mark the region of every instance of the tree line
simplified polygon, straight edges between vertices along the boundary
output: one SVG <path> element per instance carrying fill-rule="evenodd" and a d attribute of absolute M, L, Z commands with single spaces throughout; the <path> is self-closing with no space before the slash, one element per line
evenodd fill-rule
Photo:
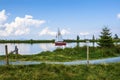
<path fill-rule="evenodd" d="M 108 47 L 113 46 L 114 46 L 114 43 L 120 42 L 120 39 L 116 33 L 113 38 L 112 35 L 112 34 L 109 28 L 105 26 L 102 30 L 100 35 L 99 38 L 100 39 L 95 39 L 95 37 L 93 34 L 92 39 L 89 39 L 90 43 L 91 42 L 93 42 L 94 45 L 94 42 L 97 42 L 99 46 L 107 47 L 110 46 Z M 28 40 L 0 40 L 0 43 L 54 43 L 55 41 L 55 39 L 49 40 L 35 40 L 32 39 Z M 85 40 L 80 39 L 79 35 L 78 34 L 76 40 L 66 39 L 64 41 L 69 43 L 74 42 L 86 42 L 86 40 L 88 40 L 88 39 L 84 39 Z"/>
<path fill-rule="evenodd" d="M 115 37 L 112 37 L 112 33 L 111 33 L 109 28 L 105 26 L 100 33 L 101 33 L 99 37 L 99 39 L 95 39 L 95 38 L 94 34 L 91 40 L 88 41 L 93 42 L 93 46 L 94 44 L 94 42 L 98 42 L 98 45 L 101 47 L 112 47 L 116 45 L 114 43 L 120 42 L 120 39 L 116 33 L 114 36 Z M 80 39 L 78 35 L 77 37 L 77 41 L 81 40 Z M 85 39 L 84 41 L 86 41 Z"/>

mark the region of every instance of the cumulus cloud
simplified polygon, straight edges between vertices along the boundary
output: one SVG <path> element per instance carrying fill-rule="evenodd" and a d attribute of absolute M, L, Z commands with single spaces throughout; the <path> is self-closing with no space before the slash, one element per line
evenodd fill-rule
<path fill-rule="evenodd" d="M 89 35 L 91 33 L 85 32 L 81 32 L 80 35 Z"/>
<path fill-rule="evenodd" d="M 7 19 L 6 11 L 5 10 L 1 10 L 3 11 L 0 11 L 0 24 L 4 23 Z"/>
<path fill-rule="evenodd" d="M 117 16 L 120 20 L 120 12 Z"/>
<path fill-rule="evenodd" d="M 24 30 L 19 30 L 19 29 L 15 31 L 15 35 L 17 36 L 25 34 L 29 34 L 30 30 L 29 28 L 25 28 Z"/>
<path fill-rule="evenodd" d="M 68 30 L 64 29 L 62 29 L 61 32 L 62 35 L 70 34 L 70 32 Z"/>
<path fill-rule="evenodd" d="M 30 28 L 33 27 L 38 27 L 42 24 L 46 22 L 43 20 L 39 20 L 33 19 L 33 16 L 29 15 L 25 15 L 25 17 L 21 18 L 23 17 L 16 17 L 15 20 L 10 23 L 3 23 L 5 24 L 0 23 L 0 36 L 7 36 L 12 35 L 16 36 L 28 34 L 30 33 Z M 5 14 L 5 10 L 2 10 L 0 13 L 0 21 L 2 22 L 6 21 L 7 17 Z"/>
<path fill-rule="evenodd" d="M 46 35 L 55 36 L 57 35 L 57 31 L 53 31 L 51 30 L 47 27 L 45 28 L 41 31 L 39 33 L 40 36 Z M 70 32 L 68 30 L 64 29 L 62 29 L 61 32 L 62 35 L 70 34 Z"/>
<path fill-rule="evenodd" d="M 40 36 L 45 35 L 47 35 L 56 36 L 56 32 L 52 31 L 47 27 L 45 28 L 40 32 L 39 33 Z"/>

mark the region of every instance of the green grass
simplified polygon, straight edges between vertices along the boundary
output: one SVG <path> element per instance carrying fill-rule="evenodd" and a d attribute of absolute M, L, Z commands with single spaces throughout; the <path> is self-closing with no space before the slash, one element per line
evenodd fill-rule
<path fill-rule="evenodd" d="M 85 60 L 86 58 L 86 46 L 82 47 L 80 47 L 70 48 L 60 49 L 60 48 L 55 50 L 51 52 L 52 51 L 47 51 L 43 52 L 33 55 L 23 55 L 9 54 L 10 61 L 11 60 L 20 60 L 29 61 L 27 60 L 34 61 L 66 61 L 81 60 Z M 89 53 L 90 59 L 98 59 L 112 57 L 120 56 L 120 46 L 116 46 L 112 48 L 104 48 L 94 47 L 90 47 L 90 55 Z M 0 60 L 6 59 L 5 58 L 5 56 L 0 56 Z"/>
<path fill-rule="evenodd" d="M 120 71 L 119 73 L 120 69 L 120 63 L 113 63 L 115 64 L 110 63 L 112 64 L 107 64 L 91 65 L 87 66 L 85 65 L 81 65 L 67 66 L 63 65 L 47 64 L 31 65 L 23 65 L 17 66 L 13 65 L 7 66 L 0 66 L 0 80 L 116 80 L 120 79 Z"/>
<path fill-rule="evenodd" d="M 57 49 L 52 52 L 47 51 L 49 52 L 43 52 L 39 54 L 35 55 L 33 55 L 37 57 L 41 60 L 45 60 L 56 61 L 65 61 L 80 60 L 85 60 L 86 58 L 86 47 L 85 46 L 83 47 L 76 48 L 78 47 L 72 48 L 58 49 Z M 90 59 L 98 59 L 111 57 L 120 56 L 120 48 L 110 48 L 112 49 L 108 48 L 99 48 L 95 47 L 97 48 L 90 47 L 90 52 L 89 56 L 90 54 Z"/>
<path fill-rule="evenodd" d="M 54 38 L 53 40 L 37 40 L 31 39 L 29 40 L 0 40 L 0 43 L 31 43 L 29 44 L 36 43 L 54 43 L 55 42 Z M 86 42 L 86 40 L 82 39 L 78 40 L 70 39 L 65 39 L 64 41 L 68 43 L 76 42 L 74 43 L 79 42 Z M 113 39 L 113 42 L 116 43 L 120 42 L 120 39 Z M 95 43 L 95 42 L 99 42 L 99 40 L 95 40 L 89 39 L 89 41 Z"/>
<path fill-rule="evenodd" d="M 30 44 L 37 43 L 54 43 L 55 40 L 36 40 L 30 39 L 32 40 L 0 40 L 0 43 L 26 43 Z"/>

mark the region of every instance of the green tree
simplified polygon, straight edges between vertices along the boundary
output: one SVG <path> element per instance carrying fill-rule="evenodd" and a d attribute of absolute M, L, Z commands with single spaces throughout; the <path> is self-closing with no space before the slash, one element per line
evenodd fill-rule
<path fill-rule="evenodd" d="M 98 45 L 101 47 L 110 47 L 114 46 L 112 38 L 111 33 L 109 28 L 105 26 L 102 30 L 99 41 Z"/>
<path fill-rule="evenodd" d="M 116 34 L 115 33 L 114 39 L 119 39 L 118 35 Z"/>
<path fill-rule="evenodd" d="M 93 47 L 95 47 L 95 36 L 93 35 L 92 39 Z"/>
<path fill-rule="evenodd" d="M 80 38 L 78 34 L 77 36 L 77 40 L 81 39 Z"/>
<path fill-rule="evenodd" d="M 77 47 L 79 47 L 79 39 L 80 39 L 79 35 L 77 35 Z"/>
<path fill-rule="evenodd" d="M 116 46 L 119 41 L 119 38 L 117 34 L 115 34 L 113 40 L 114 38 L 114 42 L 117 44 L 115 44 Z"/>

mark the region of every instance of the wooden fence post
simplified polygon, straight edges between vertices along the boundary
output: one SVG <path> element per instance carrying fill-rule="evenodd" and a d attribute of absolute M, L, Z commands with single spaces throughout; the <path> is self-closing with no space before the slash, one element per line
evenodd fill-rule
<path fill-rule="evenodd" d="M 87 45 L 86 43 L 87 49 L 87 67 L 89 64 L 89 40 L 86 41 Z"/>
<path fill-rule="evenodd" d="M 7 45 L 5 45 L 5 49 L 6 57 L 6 65 L 9 65 L 9 60 L 8 53 L 8 49 Z"/>
<path fill-rule="evenodd" d="M 15 53 L 18 54 L 18 49 L 16 45 L 15 48 Z"/>

